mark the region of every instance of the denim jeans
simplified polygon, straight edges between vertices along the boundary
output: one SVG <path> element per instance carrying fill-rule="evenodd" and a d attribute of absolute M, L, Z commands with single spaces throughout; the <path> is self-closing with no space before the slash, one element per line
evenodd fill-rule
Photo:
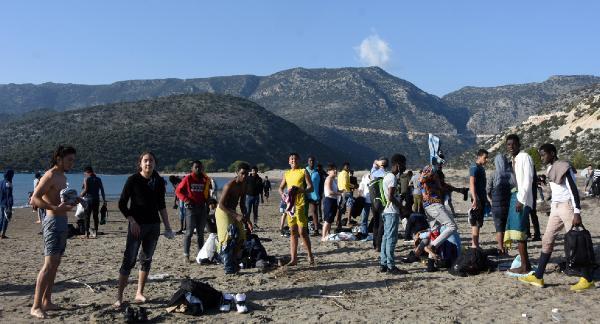
<path fill-rule="evenodd" d="M 190 250 L 191 240 L 194 233 L 194 229 L 196 230 L 198 251 L 201 249 L 204 243 L 204 230 L 206 226 L 208 217 L 206 205 L 201 205 L 203 206 L 190 208 L 185 208 L 186 220 L 186 229 L 185 234 L 183 239 L 184 251 L 184 256 L 189 256 Z"/>
<path fill-rule="evenodd" d="M 361 220 L 360 229 L 362 234 L 367 235 L 368 233 L 368 219 L 371 207 L 371 204 L 365 202 L 361 214 Z"/>
<path fill-rule="evenodd" d="M 399 221 L 400 215 L 395 213 L 382 213 L 382 219 L 384 226 L 384 231 L 381 244 L 380 263 L 382 266 L 386 266 L 391 269 L 395 266 L 394 255 L 394 251 L 398 238 L 398 231 Z"/>
<path fill-rule="evenodd" d="M 246 218 L 250 220 L 250 214 L 253 213 L 253 221 L 255 224 L 258 220 L 258 209 L 260 200 L 259 199 L 259 195 L 253 196 L 247 195 L 245 200 L 246 214 Z"/>
<path fill-rule="evenodd" d="M 238 243 L 238 239 L 239 233 L 237 228 L 234 224 L 230 224 L 227 228 L 227 232 L 228 240 L 220 247 L 219 256 L 224 266 L 225 274 L 231 274 L 236 273 L 238 269 L 238 258 L 236 254 L 236 246 Z"/>

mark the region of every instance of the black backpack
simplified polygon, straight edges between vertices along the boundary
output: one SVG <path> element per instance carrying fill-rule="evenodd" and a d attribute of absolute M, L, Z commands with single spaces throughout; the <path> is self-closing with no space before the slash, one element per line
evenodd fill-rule
<path fill-rule="evenodd" d="M 456 276 L 466 277 L 468 275 L 476 275 L 483 271 L 487 271 L 489 268 L 487 260 L 487 256 L 481 248 L 469 248 L 460 254 L 454 263 L 449 269 L 449 273 Z"/>
<path fill-rule="evenodd" d="M 582 224 L 572 227 L 567 233 L 564 240 L 565 246 L 565 251 L 566 267 L 572 269 L 592 267 L 595 265 L 595 255 L 591 235 Z"/>

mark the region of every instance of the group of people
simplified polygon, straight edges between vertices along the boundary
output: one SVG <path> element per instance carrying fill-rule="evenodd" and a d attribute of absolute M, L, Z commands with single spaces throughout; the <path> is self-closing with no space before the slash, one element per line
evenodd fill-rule
<path fill-rule="evenodd" d="M 299 239 L 307 253 L 309 265 L 315 264 L 310 237 L 311 230 L 324 241 L 328 238 L 334 222 L 341 229 L 343 216 L 348 213 L 346 225 L 352 223 L 352 208 L 360 200 L 360 219 L 357 235 L 365 238 L 373 231 L 373 248 L 379 252 L 380 271 L 395 275 L 408 274 L 397 266 L 394 252 L 398 239 L 399 226 L 402 222 L 406 228 L 404 240 L 414 239 L 415 245 L 412 258 L 428 253 L 428 261 L 436 258 L 445 244 L 461 244 L 450 197 L 452 192 L 461 193 L 466 201 L 470 192 L 471 202 L 469 216 L 473 249 L 479 247 L 479 231 L 483 224 L 484 214 L 491 212 L 497 232 L 498 250 L 503 254 L 512 243 L 516 242 L 521 260 L 521 266 L 507 271 L 520 275 L 519 280 L 537 286 L 544 286 L 543 275 L 558 234 L 582 223 L 580 199 L 575 182 L 574 170 L 568 162 L 558 160 L 556 148 L 551 144 L 543 144 L 539 149 L 542 161 L 547 167 L 547 179 L 552 193 L 550 217 L 542 241 L 542 250 L 536 271 L 532 273 L 527 250 L 530 215 L 535 208 L 538 181 L 531 157 L 522 151 L 519 136 L 509 135 L 506 140 L 507 157 L 499 153 L 494 159 L 495 169 L 491 179 L 486 179 L 487 150 L 478 150 L 475 163 L 469 168 L 469 188 L 454 187 L 445 181 L 442 162 L 433 161 L 414 175 L 405 173 L 407 161 L 405 156 L 397 154 L 375 160 L 370 171 L 361 178 L 360 184 L 352 178 L 349 164 L 345 162 L 339 174 L 335 164 L 328 164 L 326 172 L 311 155 L 303 167 L 298 153 L 288 155 L 289 169 L 284 172 L 278 190 L 284 204 L 284 214 L 290 233 L 290 267 L 297 264 Z M 259 178 L 257 170 L 246 163 L 238 164 L 234 178 L 224 185 L 218 202 L 213 195 L 214 181 L 206 175 L 201 161 L 193 161 L 190 172 L 176 185 L 175 193 L 184 211 L 185 234 L 183 241 L 184 262 L 189 262 L 191 241 L 195 231 L 198 249 L 204 244 L 204 230 L 211 222 L 218 241 L 217 250 L 226 274 L 239 272 L 242 247 L 248 234 L 258 229 L 258 202 L 269 195 L 270 181 Z M 156 170 L 157 158 L 152 152 L 143 152 L 138 159 L 138 171 L 127 179 L 117 206 L 128 222 L 124 254 L 119 271 L 117 295 L 114 306 L 121 307 L 129 276 L 138 259 L 140 264 L 135 301 L 145 302 L 144 290 L 161 230 L 160 223 L 164 226 L 163 236 L 171 240 L 176 236 L 171 228 L 165 203 L 166 183 Z M 60 195 L 67 186 L 65 173 L 74 167 L 75 148 L 59 146 L 53 155 L 52 167 L 40 178 L 29 203 L 47 213 L 43 219 L 44 263 L 38 275 L 31 315 L 41 318 L 47 317 L 46 311 L 56 308 L 51 299 L 54 279 L 66 246 L 68 232 L 66 215 L 76 204 Z M 101 183 L 91 168 L 86 168 L 86 177 L 79 201 L 87 200 L 90 215 L 94 216 L 94 227 L 90 234 L 97 232 L 97 208 L 101 197 L 106 202 Z M 4 181 L 0 182 L 2 214 L 8 213 L 5 193 L 10 187 L 11 173 L 6 172 Z M 591 268 L 571 289 L 577 291 L 594 287 Z M 88 215 L 85 230 L 90 228 Z"/>

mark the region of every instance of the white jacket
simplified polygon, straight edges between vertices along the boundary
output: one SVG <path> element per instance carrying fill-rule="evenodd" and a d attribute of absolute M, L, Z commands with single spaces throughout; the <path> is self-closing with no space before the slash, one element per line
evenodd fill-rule
<path fill-rule="evenodd" d="M 525 206 L 533 207 L 534 200 L 533 195 L 533 185 L 534 165 L 530 155 L 525 152 L 520 152 L 514 159 L 514 170 L 516 178 L 517 184 L 517 200 Z"/>

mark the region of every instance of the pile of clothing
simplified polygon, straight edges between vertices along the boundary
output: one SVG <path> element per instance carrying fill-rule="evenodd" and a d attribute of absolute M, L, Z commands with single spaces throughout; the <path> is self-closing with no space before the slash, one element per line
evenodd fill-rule
<path fill-rule="evenodd" d="M 223 293 L 215 289 L 208 284 L 197 280 L 189 279 L 184 279 L 181 283 L 180 287 L 173 295 L 168 304 L 166 309 L 168 313 L 176 312 L 195 316 L 199 316 L 211 310 L 219 310 L 223 312 L 228 312 L 234 304 L 238 313 L 245 313 L 249 311 L 246 305 L 246 295 L 242 293 L 233 294 L 229 293 Z"/>

